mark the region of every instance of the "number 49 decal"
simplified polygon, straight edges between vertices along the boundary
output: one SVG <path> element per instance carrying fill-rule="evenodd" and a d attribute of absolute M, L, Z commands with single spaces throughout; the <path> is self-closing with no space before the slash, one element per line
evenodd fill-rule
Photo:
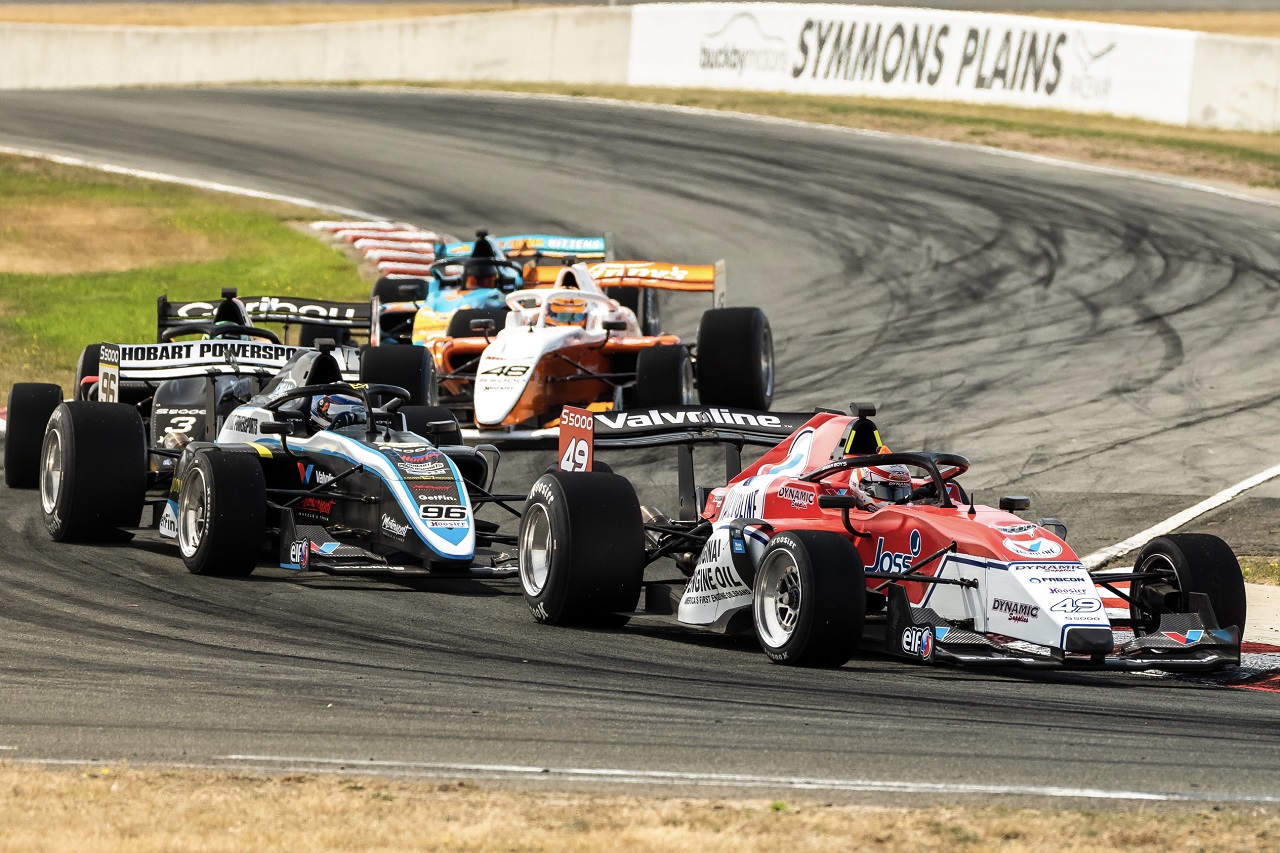
<path fill-rule="evenodd" d="M 1065 598 L 1051 606 L 1049 610 L 1054 612 L 1069 613 L 1086 613 L 1095 612 L 1103 606 L 1098 598 Z"/>

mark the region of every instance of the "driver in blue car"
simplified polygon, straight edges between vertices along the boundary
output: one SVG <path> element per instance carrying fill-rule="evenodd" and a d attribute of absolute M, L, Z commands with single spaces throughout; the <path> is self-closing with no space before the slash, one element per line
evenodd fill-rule
<path fill-rule="evenodd" d="M 367 417 L 363 402 L 357 396 L 342 394 L 330 394 L 312 398 L 311 415 L 311 425 L 316 432 L 332 429 L 338 429 L 367 422 Z"/>

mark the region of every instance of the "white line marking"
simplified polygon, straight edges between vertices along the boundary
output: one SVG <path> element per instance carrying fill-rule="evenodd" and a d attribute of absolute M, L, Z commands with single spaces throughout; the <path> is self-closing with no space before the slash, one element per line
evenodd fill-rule
<path fill-rule="evenodd" d="M 1082 562 L 1087 569 L 1093 569 L 1136 549 L 1152 538 L 1170 533 L 1195 518 L 1228 502 L 1240 494 L 1280 475 L 1279 464 L 1239 482 L 1151 527 L 1113 545 L 1095 552 L 1083 558 Z"/>
<path fill-rule="evenodd" d="M 0 154 L 12 155 L 40 159 L 61 164 L 82 167 L 115 174 L 119 174 L 167 183 L 179 184 L 212 191 L 281 202 L 368 219 L 385 220 L 389 218 L 356 209 L 313 201 L 308 199 L 171 174 L 131 168 L 72 156 L 34 150 L 0 146 Z"/>
<path fill-rule="evenodd" d="M 405 774 L 436 777 L 464 775 L 481 778 L 546 780 L 672 786 L 822 790 L 858 792 L 1036 796 L 1040 797 L 1156 801 L 1236 801 L 1280 803 L 1280 797 L 1265 795 L 1187 794 L 1047 786 L 985 785 L 793 777 L 777 777 L 741 774 L 693 773 L 605 768 L 557 768 L 553 767 L 319 758 L 257 755 L 215 756 L 214 761 L 245 763 L 274 766 L 294 771 L 319 767 L 339 767 L 350 772 L 398 770 Z"/>

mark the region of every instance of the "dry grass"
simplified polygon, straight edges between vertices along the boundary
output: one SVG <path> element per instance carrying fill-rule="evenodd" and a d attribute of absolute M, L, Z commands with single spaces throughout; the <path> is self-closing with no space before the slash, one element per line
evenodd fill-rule
<path fill-rule="evenodd" d="M 1264 556 L 1240 556 L 1239 560 L 1246 582 L 1259 584 L 1280 585 L 1280 558 Z"/>
<path fill-rule="evenodd" d="M 870 850 L 885 851 L 951 850 L 1162 851 L 1173 849 L 1274 850 L 1280 819 L 1275 809 L 1214 808 L 1089 811 L 1087 806 L 1049 810 L 990 807 L 871 807 L 800 801 L 716 800 L 648 796 L 509 791 L 463 782 L 398 781 L 298 774 L 270 776 L 178 769 L 86 768 L 78 771 L 0 764 L 0 851 L 58 851 L 259 850 L 356 850 L 685 851 L 689 853 Z"/>
<path fill-rule="evenodd" d="M 1030 13 L 1042 17 L 1158 27 L 1257 37 L 1280 38 L 1280 11 L 1207 11 L 1185 12 L 1139 11 L 1097 11 L 1063 12 L 1045 11 Z"/>
<path fill-rule="evenodd" d="M 79 199 L 74 202 L 10 204 L 0 201 L 0 273 L 57 274 L 112 272 L 151 266 L 209 261 L 228 256 L 235 248 L 200 232 L 188 231 L 176 226 L 167 212 L 150 206 L 136 206 L 90 199 Z"/>
<path fill-rule="evenodd" d="M 480 3 L 421 2 L 415 3 L 96 3 L 20 3 L 0 4 L 0 21 L 36 23 L 115 25 L 185 26 L 283 25 L 360 20 L 392 19 L 534 8 L 538 5 L 511 0 L 507 2 Z M 1280 38 L 1280 11 L 1254 12 L 1215 11 L 1207 12 L 1090 11 L 1084 12 L 1047 11 L 1028 13 L 1046 17 L 1185 29 L 1250 36 Z"/>
<path fill-rule="evenodd" d="M 399 19 L 488 12 L 502 10 L 538 8 L 516 2 L 500 3 L 470 3 L 421 2 L 417 3 L 326 4 L 308 3 L 106 3 L 0 4 L 0 21 L 30 23 L 157 26 L 251 26 L 286 25 L 364 20 Z"/>

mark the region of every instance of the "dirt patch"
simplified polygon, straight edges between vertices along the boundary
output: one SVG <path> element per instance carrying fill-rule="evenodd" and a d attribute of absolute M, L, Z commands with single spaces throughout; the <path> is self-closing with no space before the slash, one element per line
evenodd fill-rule
<path fill-rule="evenodd" d="M 0 21 L 14 22 L 95 25 L 171 26 L 266 26 L 368 20 L 416 18 L 539 7 L 514 3 L 443 3 L 207 3 L 106 3 L 0 4 Z"/>
<path fill-rule="evenodd" d="M 33 274 L 46 275 L 120 271 L 178 263 L 211 261 L 225 256 L 225 250 L 206 234 L 183 230 L 174 226 L 161 211 L 152 208 L 81 199 L 74 202 L 37 202 L 0 207 L 0 273 Z"/>
<path fill-rule="evenodd" d="M 1030 14 L 1042 17 L 1190 30 L 1215 33 L 1257 37 L 1280 38 L 1280 11 L 1213 11 L 1191 12 L 1129 11 L 1043 11 L 1021 14 Z"/>
<path fill-rule="evenodd" d="M 136 769 L 120 766 L 68 770 L 0 764 L 0 850 L 92 850 L 96 852 L 168 850 L 382 850 L 659 851 L 744 853 L 790 851 L 1045 850 L 1083 850 L 1270 849 L 1280 828 L 1280 815 L 1273 809 L 1224 808 L 1091 810 L 1089 804 L 1054 810 L 990 807 L 940 807 L 910 808 L 842 805 L 804 800 L 718 800 L 671 797 L 515 791 L 489 788 L 465 781 L 431 782 L 292 774 L 268 776 L 184 769 Z"/>

